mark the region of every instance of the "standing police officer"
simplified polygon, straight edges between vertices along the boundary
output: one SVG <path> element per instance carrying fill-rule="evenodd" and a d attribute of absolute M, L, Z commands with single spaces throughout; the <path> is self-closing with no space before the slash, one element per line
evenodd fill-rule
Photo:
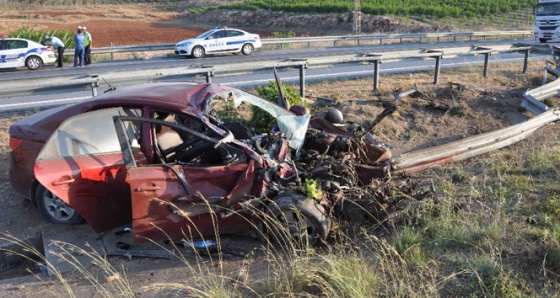
<path fill-rule="evenodd" d="M 47 35 L 43 38 L 47 41 L 55 48 L 57 49 L 57 62 L 59 64 L 55 67 L 59 68 L 63 67 L 63 57 L 65 49 L 65 44 L 58 38 L 54 36 L 51 36 Z"/>
<path fill-rule="evenodd" d="M 78 66 L 83 67 L 84 62 L 85 46 L 84 44 L 85 40 L 85 36 L 83 33 L 83 28 L 79 25 L 77 31 L 74 37 L 75 44 L 74 63 L 74 67 Z"/>
<path fill-rule="evenodd" d="M 84 44 L 85 46 L 85 63 L 83 64 L 87 65 L 91 64 L 91 49 L 92 39 L 91 34 L 87 31 L 87 27 L 83 26 L 82 28 L 85 36 Z"/>

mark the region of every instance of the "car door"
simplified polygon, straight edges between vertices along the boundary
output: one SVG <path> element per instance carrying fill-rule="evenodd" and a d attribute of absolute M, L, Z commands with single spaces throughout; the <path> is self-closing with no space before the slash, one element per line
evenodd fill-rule
<path fill-rule="evenodd" d="M 243 44 L 247 41 L 244 33 L 238 30 L 228 29 L 227 31 L 226 48 L 230 51 L 240 51 Z"/>
<path fill-rule="evenodd" d="M 226 41 L 227 37 L 226 30 L 221 29 L 216 31 L 206 38 L 207 39 L 205 43 L 206 52 L 210 53 L 213 52 L 218 52 L 222 51 L 226 49 Z"/>
<path fill-rule="evenodd" d="M 254 164 L 248 160 L 243 151 L 230 144 L 221 143 L 215 139 L 218 135 L 197 118 L 181 119 L 175 123 L 154 119 L 126 117 L 119 117 L 116 125 L 126 165 L 132 200 L 132 222 L 133 238 L 136 243 L 151 240 L 180 239 L 213 236 L 217 233 L 250 234 L 254 225 L 246 215 L 239 211 L 238 203 L 251 193 L 254 179 Z M 168 157 L 163 157 L 161 162 L 150 164 L 138 164 L 132 156 L 130 136 L 124 132 L 125 123 L 130 122 L 148 122 L 159 131 L 175 131 L 183 141 L 174 154 L 173 161 L 163 161 Z M 153 133 L 154 147 L 158 147 L 158 133 Z"/>
<path fill-rule="evenodd" d="M 20 67 L 25 65 L 25 57 L 27 52 L 28 44 L 25 40 L 15 40 L 7 39 L 4 40 L 3 49 L 0 55 L 0 61 L 2 66 L 7 68 L 12 67 Z"/>
<path fill-rule="evenodd" d="M 72 117 L 61 124 L 46 143 L 36 160 L 34 172 L 35 176 L 40 183 L 67 204 L 76 210 L 97 233 L 131 222 L 130 189 L 128 183 L 121 150 L 113 122 L 113 116 L 120 115 L 130 115 L 141 116 L 141 110 L 136 108 L 110 108 L 82 114 Z M 133 156 L 138 164 L 146 163 L 146 159 L 140 149 L 140 130 L 136 127 L 129 123 L 126 130 L 132 143 Z"/>

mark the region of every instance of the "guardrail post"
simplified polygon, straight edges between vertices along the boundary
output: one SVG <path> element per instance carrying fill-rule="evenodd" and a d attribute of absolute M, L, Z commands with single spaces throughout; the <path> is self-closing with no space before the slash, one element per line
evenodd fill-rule
<path fill-rule="evenodd" d="M 98 96 L 97 95 L 97 82 L 93 82 L 91 83 L 92 93 L 92 97 Z"/>
<path fill-rule="evenodd" d="M 440 61 L 442 57 L 442 55 L 439 55 L 435 57 L 436 59 L 435 69 L 434 78 L 434 85 L 437 85 L 439 81 L 440 67 Z"/>
<path fill-rule="evenodd" d="M 530 50 L 528 49 L 524 51 L 524 61 L 523 70 L 523 74 L 527 74 L 528 68 L 528 62 L 529 52 Z"/>
<path fill-rule="evenodd" d="M 302 64 L 299 66 L 300 80 L 300 95 L 303 99 L 305 96 L 305 69 L 307 66 L 307 64 Z"/>
<path fill-rule="evenodd" d="M 211 83 L 212 81 L 212 76 L 214 76 L 214 71 L 212 70 L 208 71 L 207 71 L 205 75 L 206 77 L 206 83 Z"/>
<path fill-rule="evenodd" d="M 491 53 L 489 51 L 488 53 L 484 53 L 485 58 L 484 62 L 484 66 L 483 75 L 486 79 L 488 72 L 488 67 L 489 57 Z"/>
<path fill-rule="evenodd" d="M 110 55 L 112 61 L 113 59 L 114 61 L 114 56 L 112 51 Z M 111 47 L 113 47 L 113 43 L 111 41 L 110 46 Z"/>
<path fill-rule="evenodd" d="M 381 60 L 377 59 L 375 60 L 374 61 L 374 75 L 373 90 L 374 94 L 376 94 L 378 93 L 379 77 L 379 67 L 380 61 Z"/>
<path fill-rule="evenodd" d="M 98 75 L 91 75 L 91 78 L 94 78 L 98 80 L 94 82 L 91 82 L 90 87 L 91 85 L 92 91 L 92 97 L 94 97 L 98 95 L 97 91 L 97 87 L 99 87 Z"/>

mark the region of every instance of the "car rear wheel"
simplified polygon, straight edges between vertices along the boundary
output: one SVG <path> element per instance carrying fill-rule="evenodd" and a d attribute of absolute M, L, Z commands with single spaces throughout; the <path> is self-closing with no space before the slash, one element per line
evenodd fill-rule
<path fill-rule="evenodd" d="M 246 44 L 244 44 L 241 50 L 241 52 L 245 55 L 249 55 L 253 52 L 254 48 L 252 44 L 248 43 Z"/>
<path fill-rule="evenodd" d="M 200 46 L 197 46 L 193 48 L 192 53 L 193 58 L 203 58 L 205 56 L 205 52 L 204 48 Z"/>
<path fill-rule="evenodd" d="M 39 57 L 35 56 L 31 56 L 27 58 L 25 63 L 26 67 L 30 69 L 31 70 L 36 70 L 40 68 L 43 63 L 41 59 Z"/>
<path fill-rule="evenodd" d="M 296 240 L 295 244 L 301 244 L 306 245 L 311 244 L 315 244 L 326 239 L 330 231 L 331 224 L 324 207 L 312 200 L 302 196 L 296 196 L 294 197 L 283 197 L 275 200 L 268 205 L 263 222 L 263 230 L 267 235 L 272 240 L 281 244 L 286 244 Z"/>
<path fill-rule="evenodd" d="M 80 224 L 84 222 L 83 218 L 72 208 L 59 198 L 50 191 L 40 184 L 37 188 L 35 196 L 36 203 L 39 211 L 49 222 L 58 224 L 75 225 Z"/>

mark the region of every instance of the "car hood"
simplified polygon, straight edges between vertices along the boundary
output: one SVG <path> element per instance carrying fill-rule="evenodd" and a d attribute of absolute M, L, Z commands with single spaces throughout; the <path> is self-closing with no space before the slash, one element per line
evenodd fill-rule
<path fill-rule="evenodd" d="M 177 45 L 187 42 L 193 42 L 198 39 L 194 38 L 189 38 L 191 39 L 186 39 L 176 43 L 176 45 Z"/>

